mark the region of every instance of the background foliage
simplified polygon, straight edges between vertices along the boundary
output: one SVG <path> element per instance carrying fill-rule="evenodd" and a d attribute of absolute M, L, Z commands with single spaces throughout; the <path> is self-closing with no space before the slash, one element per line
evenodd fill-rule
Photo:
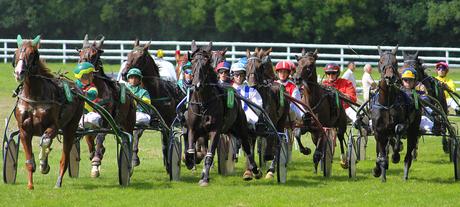
<path fill-rule="evenodd" d="M 419 46 L 460 46 L 460 39 L 456 38 L 460 32 L 460 0 L 449 1 L 439 0 L 390 0 L 386 1 L 368 0 L 253 0 L 186 0 L 164 1 L 141 0 L 137 1 L 109 0 L 92 1 L 88 0 L 20 0 L 14 1 L 0 0 L 0 7 L 3 11 L 0 15 L 0 38 L 13 38 L 19 33 L 29 38 L 41 33 L 46 39 L 82 39 L 86 32 L 93 36 L 103 34 L 110 39 L 129 39 L 138 38 L 156 40 L 181 40 L 248 41 L 359 44 L 383 44 L 390 45 L 397 44 Z"/>

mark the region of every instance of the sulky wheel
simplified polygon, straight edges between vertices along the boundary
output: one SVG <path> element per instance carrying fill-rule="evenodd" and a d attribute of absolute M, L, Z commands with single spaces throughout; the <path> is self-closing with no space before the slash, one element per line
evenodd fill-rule
<path fill-rule="evenodd" d="M 353 137 L 351 135 L 350 138 L 348 142 L 347 156 L 348 168 L 349 178 L 355 178 L 356 176 L 356 165 L 357 159 L 355 147 L 355 141 Z"/>
<path fill-rule="evenodd" d="M 451 143 L 452 149 L 452 159 L 454 166 L 454 172 L 455 180 L 456 180 L 460 179 L 460 147 L 457 139 L 455 138 L 453 139 L 452 140 L 452 145 Z"/>
<path fill-rule="evenodd" d="M 280 142 L 278 153 L 276 157 L 278 159 L 276 160 L 277 166 L 277 181 L 280 183 L 286 183 L 287 177 L 287 167 L 289 156 L 289 144 L 287 138 L 289 138 L 282 135 L 281 136 L 281 140 L 279 140 Z"/>
<path fill-rule="evenodd" d="M 169 169 L 168 171 L 170 178 L 171 181 L 178 181 L 180 180 L 181 160 L 182 149 L 181 140 L 181 133 L 179 129 L 178 131 L 174 131 L 171 133 L 171 137 L 169 145 L 168 155 Z"/>
<path fill-rule="evenodd" d="M 3 177 L 4 183 L 8 184 L 12 184 L 15 183 L 16 179 L 17 171 L 18 160 L 19 142 L 19 137 L 17 133 L 13 133 L 10 137 L 6 142 L 4 150 L 3 161 Z M 16 142 L 14 138 L 17 135 L 18 138 Z"/>
<path fill-rule="evenodd" d="M 264 158 L 265 150 L 267 146 L 267 142 L 266 138 L 261 137 L 257 137 L 257 151 L 259 163 L 258 163 L 261 170 L 266 170 L 267 168 L 267 163 L 265 159 Z"/>
<path fill-rule="evenodd" d="M 234 150 L 233 144 L 233 140 L 231 136 L 222 134 L 224 135 L 221 135 L 217 149 L 218 157 L 218 173 L 222 175 L 229 175 L 233 173 L 234 172 L 235 162 L 233 158 Z"/>
<path fill-rule="evenodd" d="M 120 148 L 119 147 L 118 160 L 118 164 L 119 180 L 119 184 L 122 186 L 128 186 L 130 181 L 131 174 L 131 170 L 132 166 L 131 165 L 131 157 L 130 148 L 127 142 L 122 142 Z"/>
<path fill-rule="evenodd" d="M 330 177 L 331 175 L 332 168 L 333 150 L 333 144 L 330 136 L 326 140 L 326 142 L 323 147 L 323 156 L 321 160 L 321 168 L 323 172 L 323 176 L 326 177 Z"/>
<path fill-rule="evenodd" d="M 357 139 L 356 141 L 357 157 L 358 160 L 365 160 L 366 158 L 367 139 L 367 136 L 360 135 Z"/>
<path fill-rule="evenodd" d="M 80 177 L 79 176 L 79 164 L 81 159 L 80 158 L 80 144 L 79 140 L 76 140 L 74 144 L 72 146 L 70 153 L 69 172 L 69 177 L 76 178 Z"/>

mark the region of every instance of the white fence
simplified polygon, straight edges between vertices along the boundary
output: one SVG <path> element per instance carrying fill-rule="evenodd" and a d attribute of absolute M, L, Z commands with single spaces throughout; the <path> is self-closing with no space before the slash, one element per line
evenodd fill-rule
<path fill-rule="evenodd" d="M 363 45 L 316 44 L 282 43 L 246 42 L 214 42 L 213 46 L 219 49 L 228 48 L 227 60 L 231 61 L 235 61 L 239 58 L 246 55 L 246 49 L 254 50 L 255 47 L 264 48 L 272 47 L 273 51 L 271 55 L 274 62 L 285 59 L 295 60 L 295 55 L 299 55 L 302 48 L 306 48 L 307 51 L 319 50 L 319 55 L 318 64 L 325 64 L 330 62 L 334 62 L 339 64 L 343 67 L 348 61 L 353 60 L 358 65 L 362 65 L 369 63 L 375 66 L 379 58 L 377 50 L 377 46 Z M 42 40 L 40 49 L 41 57 L 48 60 L 56 60 L 65 63 L 69 61 L 74 62 L 78 58 L 76 48 L 81 48 L 83 40 Z M 431 66 L 438 61 L 445 61 L 454 67 L 460 67 L 460 48 L 432 47 L 412 47 L 400 46 L 399 51 L 403 50 L 412 53 L 419 50 L 419 57 L 425 61 L 426 65 Z M 106 40 L 104 43 L 104 50 L 103 59 L 109 61 L 117 61 L 121 62 L 126 59 L 126 54 L 132 50 L 133 41 Z M 156 54 L 156 49 L 163 49 L 167 60 L 174 61 L 175 50 L 180 50 L 185 51 L 190 49 L 191 41 L 152 41 L 150 53 Z M 5 63 L 11 60 L 14 52 L 17 46 L 15 39 L 0 39 L 0 57 Z M 385 50 L 391 49 L 395 46 L 382 46 L 381 48 Z M 205 45 L 209 42 L 197 42 L 198 45 Z M 399 52 L 398 60 L 402 60 L 402 53 Z M 148 41 L 141 41 L 142 45 Z"/>

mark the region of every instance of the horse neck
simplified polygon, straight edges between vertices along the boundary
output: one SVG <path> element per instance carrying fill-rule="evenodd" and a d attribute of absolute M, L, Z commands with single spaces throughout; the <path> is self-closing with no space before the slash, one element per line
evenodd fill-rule
<path fill-rule="evenodd" d="M 397 96 L 395 88 L 388 85 L 387 84 L 385 80 L 380 80 L 379 83 L 379 93 L 378 100 L 379 104 L 383 105 L 384 106 L 389 106 L 393 104 L 394 103 Z"/>
<path fill-rule="evenodd" d="M 22 90 L 21 95 L 25 97 L 29 98 L 33 100 L 35 99 L 39 99 L 44 97 L 48 98 L 52 98 L 52 96 L 51 91 L 50 91 L 46 89 L 48 88 L 44 87 L 47 81 L 47 80 L 43 79 L 43 78 L 31 76 L 26 76 L 24 81 L 23 82 Z"/>
<path fill-rule="evenodd" d="M 150 55 L 146 55 L 147 57 L 146 56 L 145 70 L 142 71 L 144 75 L 145 76 L 160 77 L 159 70 L 159 69 L 152 57 Z"/>

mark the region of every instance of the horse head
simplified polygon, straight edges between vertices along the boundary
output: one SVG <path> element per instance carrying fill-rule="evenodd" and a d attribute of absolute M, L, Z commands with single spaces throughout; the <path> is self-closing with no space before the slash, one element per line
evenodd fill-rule
<path fill-rule="evenodd" d="M 211 82 L 213 83 L 217 82 L 217 76 L 213 70 L 211 64 L 212 54 L 212 42 L 210 42 L 208 46 L 204 47 L 198 47 L 193 39 L 191 48 L 192 48 L 191 60 L 192 66 L 192 70 L 194 75 L 192 80 L 192 84 L 198 89 L 207 82 Z"/>
<path fill-rule="evenodd" d="M 79 63 L 84 62 L 89 62 L 96 66 L 99 61 L 100 61 L 100 57 L 103 52 L 102 47 L 105 38 L 103 35 L 102 37 L 99 41 L 93 40 L 95 41 L 91 44 L 88 40 L 88 35 L 86 34 L 84 38 L 82 48 L 77 50 L 79 53 Z"/>
<path fill-rule="evenodd" d="M 133 49 L 132 51 L 128 53 L 126 64 L 122 71 L 122 75 L 123 79 L 125 79 L 128 72 L 131 68 L 137 68 L 141 70 L 143 75 L 146 76 L 152 76 L 159 77 L 159 70 L 149 52 L 150 42 L 144 45 L 140 45 L 138 39 L 136 39 L 134 43 Z M 153 67 L 153 70 L 149 70 L 147 69 L 152 69 L 150 68 Z"/>
<path fill-rule="evenodd" d="M 422 80 L 425 75 L 424 67 L 422 66 L 423 62 L 418 56 L 418 51 L 415 52 L 417 53 L 412 54 L 408 54 L 404 51 L 402 51 L 404 62 L 403 68 L 407 68 L 410 67 L 414 68 L 417 72 L 417 76 L 416 79 L 420 81 Z"/>
<path fill-rule="evenodd" d="M 213 68 L 217 67 L 217 65 L 221 62 L 225 61 L 226 60 L 225 55 L 226 51 L 227 53 L 227 48 L 223 49 L 225 50 L 212 51 L 211 61 L 212 65 Z"/>
<path fill-rule="evenodd" d="M 256 86 L 263 83 L 265 79 L 270 79 L 274 80 L 275 76 L 273 70 L 273 66 L 269 55 L 272 51 L 272 48 L 265 51 L 262 49 L 256 48 L 252 55 L 248 49 L 247 52 L 247 57 L 248 61 L 246 70 L 246 77 L 249 86 Z"/>
<path fill-rule="evenodd" d="M 23 41 L 21 35 L 17 35 L 17 43 L 18 47 L 14 53 L 13 64 L 12 64 L 15 69 L 14 73 L 15 79 L 19 82 L 23 82 L 26 76 L 31 75 L 37 74 L 39 69 L 39 68 L 35 66 L 40 65 L 40 61 L 38 49 L 40 45 L 40 35 L 37 36 L 32 40 Z"/>
<path fill-rule="evenodd" d="M 296 68 L 296 72 L 294 75 L 294 80 L 297 85 L 301 85 L 305 81 L 311 81 L 316 82 L 317 80 L 316 67 L 316 61 L 318 58 L 318 49 L 313 52 L 306 52 L 305 49 L 302 49 L 302 53 L 300 57 L 296 55 L 296 58 L 298 63 L 298 67 Z"/>
<path fill-rule="evenodd" d="M 380 57 L 378 64 L 378 68 L 381 75 L 381 80 L 385 80 L 388 85 L 391 85 L 399 81 L 400 77 L 398 71 L 397 72 L 398 66 L 396 55 L 398 47 L 397 45 L 393 50 L 389 51 L 382 51 L 378 45 L 378 49 Z"/>

